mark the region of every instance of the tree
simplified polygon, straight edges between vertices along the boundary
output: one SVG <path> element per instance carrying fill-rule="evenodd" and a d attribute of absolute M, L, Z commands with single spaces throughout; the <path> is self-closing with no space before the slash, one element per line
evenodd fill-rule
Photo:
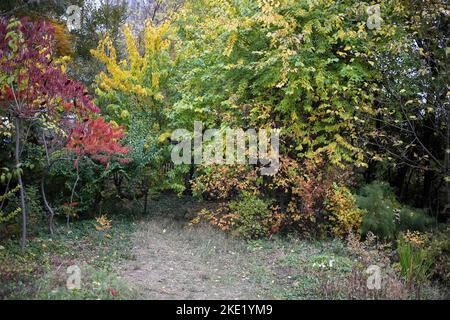
<path fill-rule="evenodd" d="M 124 198 L 134 199 L 144 197 L 144 211 L 145 213 L 148 194 L 152 190 L 156 192 L 168 188 L 172 188 L 182 192 L 183 186 L 179 181 L 181 176 L 174 173 L 169 161 L 170 154 L 167 140 L 170 121 L 168 117 L 169 111 L 169 100 L 171 96 L 169 79 L 174 70 L 175 62 L 171 55 L 171 26 L 169 21 L 156 26 L 152 21 L 147 21 L 142 34 L 135 36 L 130 26 L 126 25 L 124 29 L 124 33 L 126 48 L 126 60 L 120 60 L 112 40 L 108 34 L 100 41 L 97 49 L 91 51 L 94 57 L 102 63 L 105 69 L 96 78 L 98 101 L 106 118 L 125 127 L 128 133 L 128 142 L 132 147 L 130 156 L 134 161 L 125 168 L 117 168 L 114 181 L 119 194 Z M 124 183 L 128 183 L 132 187 L 124 188 Z"/>
<path fill-rule="evenodd" d="M 80 28 L 71 31 L 71 35 L 73 50 L 72 58 L 69 64 L 68 73 L 90 88 L 95 79 L 95 75 L 101 71 L 101 67 L 90 53 L 90 50 L 95 49 L 100 41 L 106 34 L 110 35 L 112 43 L 118 48 L 122 48 L 123 41 L 123 37 L 120 31 L 128 16 L 128 10 L 126 1 L 103 1 L 83 0 L 78 4 L 81 10 L 81 21 Z M 120 49 L 118 55 L 122 58 L 122 50 Z"/>
<path fill-rule="evenodd" d="M 446 5 L 441 1 L 420 1 L 398 0 L 388 2 L 382 8 L 386 23 L 394 23 L 398 25 L 393 41 L 377 47 L 377 71 L 380 75 L 379 87 L 374 106 L 374 113 L 366 117 L 371 126 L 364 136 L 368 144 L 368 150 L 373 160 L 367 174 L 368 180 L 374 180 L 377 162 L 380 174 L 383 166 L 387 167 L 391 174 L 387 177 L 397 189 L 403 200 L 411 200 L 415 205 L 432 208 L 438 213 L 450 201 L 449 170 L 449 128 L 450 110 L 448 102 L 449 94 L 447 89 L 448 77 L 448 62 L 447 33 L 448 17 L 445 13 Z"/>
<path fill-rule="evenodd" d="M 301 159 L 312 158 L 324 153 L 331 164 L 341 166 L 350 163 L 360 166 L 365 166 L 364 152 L 359 130 L 363 125 L 361 115 L 372 111 L 373 96 L 377 89 L 373 46 L 388 38 L 393 26 L 384 24 L 379 30 L 366 27 L 367 15 L 364 4 L 353 1 L 259 1 L 255 3 L 227 1 L 194 1 L 185 7 L 176 23 L 178 28 L 180 55 L 186 57 L 181 64 L 178 90 L 183 96 L 175 105 L 175 111 L 189 112 L 204 120 L 208 118 L 223 126 L 255 126 L 283 128 L 284 149 L 290 156 Z"/>
<path fill-rule="evenodd" d="M 84 86 L 79 83 L 68 78 L 65 72 L 64 58 L 58 58 L 54 56 L 55 44 L 53 35 L 54 31 L 49 22 L 33 22 L 26 18 L 20 20 L 12 19 L 8 20 L 1 18 L 0 23 L 0 52 L 1 106 L 3 123 L 13 123 L 14 133 L 10 134 L 14 137 L 14 165 L 18 172 L 17 178 L 20 189 L 20 204 L 22 216 L 22 233 L 21 246 L 24 250 L 27 235 L 25 193 L 23 178 L 22 152 L 26 143 L 40 141 L 45 145 L 47 152 L 46 135 L 50 136 L 54 139 L 65 139 L 70 138 L 66 150 L 103 160 L 117 154 L 123 154 L 127 152 L 120 144 L 120 140 L 123 136 L 120 128 L 113 127 L 98 116 L 99 110 L 87 93 Z M 100 132 L 98 128 L 100 124 L 102 127 Z"/>

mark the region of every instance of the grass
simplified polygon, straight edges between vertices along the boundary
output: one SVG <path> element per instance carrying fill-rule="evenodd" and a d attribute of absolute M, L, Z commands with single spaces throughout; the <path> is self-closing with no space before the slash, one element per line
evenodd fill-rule
<path fill-rule="evenodd" d="M 0 298 L 5 299 L 116 299 L 132 297 L 132 293 L 127 290 L 115 273 L 115 266 L 122 261 L 130 258 L 131 243 L 130 238 L 136 227 L 136 223 L 132 217 L 120 216 L 113 216 L 112 221 L 112 227 L 108 231 L 109 237 L 103 232 L 95 230 L 95 220 L 87 220 L 70 223 L 69 229 L 65 226 L 59 227 L 56 233 L 53 237 L 44 232 L 31 237 L 27 243 L 26 251 L 22 254 L 17 240 L 8 240 L 1 244 L 0 257 Z M 82 285 L 80 290 L 67 290 L 66 285 L 67 276 L 66 271 L 70 265 L 76 265 L 80 267 Z M 114 296 L 110 293 L 115 290 L 118 293 Z"/>
<path fill-rule="evenodd" d="M 354 262 L 342 241 L 310 241 L 300 240 L 294 236 L 288 237 L 281 236 L 270 239 L 246 240 L 232 237 L 205 224 L 188 226 L 186 221 L 173 215 L 177 208 L 186 207 L 186 203 L 177 205 L 173 198 L 172 201 L 156 203 L 150 208 L 155 215 L 141 222 L 137 232 L 136 243 L 139 248 L 140 265 L 152 264 L 152 270 L 168 260 L 180 266 L 187 260 L 196 264 L 199 272 L 205 274 L 205 279 L 210 279 L 225 286 L 223 290 L 216 288 L 211 290 L 209 298 L 217 298 L 214 294 L 224 298 L 281 299 L 318 299 L 323 298 L 324 277 L 343 277 L 349 273 Z M 175 270 L 173 277 L 184 283 L 193 283 L 195 291 L 195 281 L 196 275 L 184 270 Z M 153 256 L 149 259 L 141 258 L 149 252 L 159 251 L 160 246 L 164 248 L 165 255 Z M 183 298 L 187 296 L 174 294 L 173 296 L 161 294 L 157 298 Z M 154 298 L 156 288 L 152 287 L 152 291 L 145 298 Z M 141 285 L 146 279 L 141 278 L 133 280 Z M 237 293 L 224 291 L 230 288 L 238 288 Z M 181 292 L 184 288 L 172 286 L 172 290 Z M 159 215 L 160 207 L 164 209 L 164 213 Z M 170 255 L 171 248 L 177 252 Z M 172 205 L 174 210 L 169 210 Z"/>
<path fill-rule="evenodd" d="M 249 251 L 254 253 L 249 267 L 253 272 L 253 279 L 264 291 L 264 295 L 276 299 L 319 299 L 323 297 L 322 294 L 323 278 L 328 276 L 337 277 L 341 277 L 347 274 L 351 269 L 353 262 L 349 257 L 342 242 L 338 241 L 324 241 L 320 242 L 302 241 L 292 238 L 284 238 L 280 237 L 273 240 L 264 239 L 255 241 L 250 241 L 248 244 Z"/>

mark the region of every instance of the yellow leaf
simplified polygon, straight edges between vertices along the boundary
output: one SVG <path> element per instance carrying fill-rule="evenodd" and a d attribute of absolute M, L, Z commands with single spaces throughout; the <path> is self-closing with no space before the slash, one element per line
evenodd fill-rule
<path fill-rule="evenodd" d="M 169 131 L 162 133 L 158 138 L 158 142 L 162 143 L 163 142 L 171 136 L 171 132 Z"/>
<path fill-rule="evenodd" d="M 120 117 L 123 119 L 125 119 L 129 117 L 129 112 L 127 110 L 123 110 L 121 113 Z"/>

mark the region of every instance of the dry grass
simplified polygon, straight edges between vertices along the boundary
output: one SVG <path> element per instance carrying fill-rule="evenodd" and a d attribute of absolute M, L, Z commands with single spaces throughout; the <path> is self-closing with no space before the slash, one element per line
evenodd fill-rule
<path fill-rule="evenodd" d="M 134 237 L 133 255 L 135 260 L 129 262 L 122 266 L 122 272 L 123 278 L 130 282 L 141 294 L 140 298 L 155 299 L 239 299 L 260 298 L 250 282 L 245 268 L 246 250 L 245 244 L 240 241 L 232 239 L 206 225 L 198 226 L 190 226 L 183 216 L 197 204 L 181 199 L 167 198 L 151 205 L 151 215 L 142 221 Z M 180 213 L 180 207 L 185 211 Z"/>

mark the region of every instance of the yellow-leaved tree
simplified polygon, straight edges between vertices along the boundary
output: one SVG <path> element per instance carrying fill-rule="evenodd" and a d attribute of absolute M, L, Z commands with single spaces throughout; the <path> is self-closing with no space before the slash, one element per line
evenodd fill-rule
<path fill-rule="evenodd" d="M 96 80 L 97 88 L 96 92 L 99 97 L 99 104 L 105 106 L 108 114 L 112 120 L 127 125 L 127 120 L 133 111 L 140 111 L 150 108 L 162 107 L 164 96 L 162 87 L 172 64 L 169 50 L 171 43 L 169 36 L 170 23 L 166 23 L 156 26 L 150 21 L 146 21 L 143 33 L 135 37 L 130 26 L 126 25 L 124 31 L 126 58 L 120 60 L 109 36 L 105 36 L 99 43 L 98 47 L 90 52 L 104 65 L 105 70 L 98 75 Z"/>
<path fill-rule="evenodd" d="M 125 43 L 124 58 L 119 57 L 121 52 L 113 44 L 109 36 L 103 38 L 96 49 L 91 51 L 92 55 L 103 64 L 105 70 L 96 77 L 97 104 L 101 107 L 103 115 L 112 123 L 123 125 L 127 131 L 127 142 L 131 149 L 129 156 L 133 160 L 131 164 L 123 166 L 119 164 L 114 168 L 115 172 L 114 182 L 120 197 L 129 199 L 144 198 L 144 211 L 146 211 L 147 197 L 151 194 L 167 188 L 183 191 L 182 175 L 169 173 L 173 169 L 170 165 L 170 146 L 167 142 L 168 132 L 170 99 L 168 80 L 175 64 L 174 41 L 171 37 L 173 29 L 169 21 L 155 26 L 151 21 L 146 21 L 144 29 L 137 34 L 133 34 L 132 28 L 126 24 L 123 30 Z"/>

